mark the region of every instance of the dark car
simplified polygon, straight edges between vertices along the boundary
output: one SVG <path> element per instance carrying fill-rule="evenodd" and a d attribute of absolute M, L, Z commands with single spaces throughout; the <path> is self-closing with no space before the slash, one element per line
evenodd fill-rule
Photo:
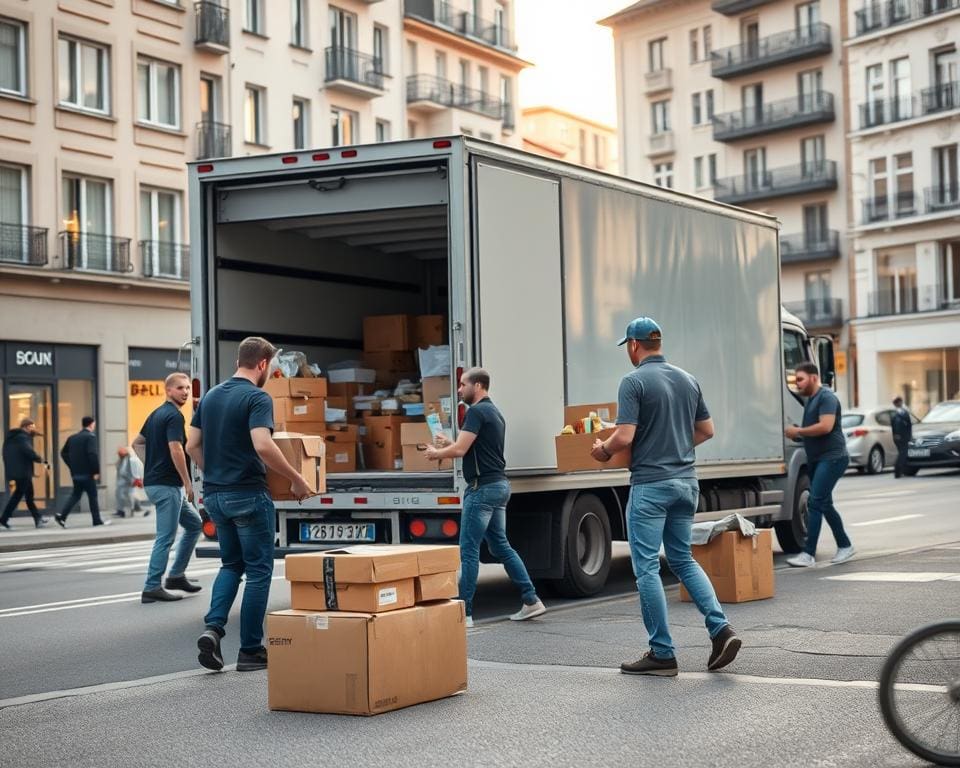
<path fill-rule="evenodd" d="M 922 468 L 951 467 L 960 467 L 960 400 L 943 401 L 933 407 L 929 412 L 913 429 L 913 434 L 907 450 L 907 474 L 914 475 Z"/>

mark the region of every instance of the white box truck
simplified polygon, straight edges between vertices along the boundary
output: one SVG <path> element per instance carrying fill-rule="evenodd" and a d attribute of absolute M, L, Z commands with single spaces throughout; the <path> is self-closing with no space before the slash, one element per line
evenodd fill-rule
<path fill-rule="evenodd" d="M 535 578 L 552 581 L 566 595 L 590 595 L 602 588 L 610 569 L 612 539 L 624 539 L 628 471 L 557 472 L 554 439 L 564 425 L 564 405 L 611 402 L 631 364 L 617 342 L 634 316 L 651 315 L 663 326 L 667 358 L 697 376 L 716 424 L 716 437 L 697 450 L 702 492 L 697 520 L 715 519 L 736 511 L 775 528 L 784 550 L 797 551 L 804 539 L 807 488 L 803 451 L 783 439 L 784 423 L 798 423 L 803 405 L 788 387 L 789 368 L 812 358 L 832 367 L 830 343 L 809 338 L 799 320 L 781 311 L 777 221 L 767 216 L 462 136 L 203 161 L 189 166 L 194 397 L 232 374 L 239 340 L 260 334 L 284 349 L 301 351 L 322 367 L 361 356 L 363 317 L 404 313 L 445 315 L 451 348 L 449 393 L 455 404 L 458 372 L 475 364 L 490 369 L 493 399 L 507 419 L 506 459 L 513 490 L 508 513 L 509 536 Z M 353 541 L 455 543 L 465 485 L 459 461 L 452 470 L 431 472 L 365 471 L 328 475 L 328 492 L 302 503 L 278 502 L 278 554 Z"/>

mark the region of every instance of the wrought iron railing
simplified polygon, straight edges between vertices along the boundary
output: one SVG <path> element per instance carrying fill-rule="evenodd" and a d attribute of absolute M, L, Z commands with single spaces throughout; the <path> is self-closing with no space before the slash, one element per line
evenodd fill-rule
<path fill-rule="evenodd" d="M 722 202 L 741 202 L 822 189 L 836 188 L 837 182 L 837 162 L 825 160 L 768 170 L 758 171 L 742 175 L 717 179 L 714 186 L 714 198 Z"/>
<path fill-rule="evenodd" d="M 868 0 L 864 7 L 855 13 L 856 29 L 856 36 L 863 35 L 960 8 L 960 0 L 886 0 L 882 1 Z"/>
<path fill-rule="evenodd" d="M 427 101 L 446 106 L 456 107 L 480 113 L 495 119 L 502 119 L 504 114 L 504 105 L 501 100 L 482 91 L 466 87 L 448 80 L 430 75 L 410 75 L 406 79 L 407 103 Z"/>
<path fill-rule="evenodd" d="M 332 46 L 325 49 L 325 79 L 327 83 L 337 80 L 345 80 L 381 90 L 384 88 L 384 64 L 383 59 L 348 48 L 336 46 Z"/>
<path fill-rule="evenodd" d="M 202 121 L 196 125 L 197 135 L 197 159 L 201 160 L 213 158 L 226 157 L 232 155 L 232 130 L 230 125 L 212 121 Z"/>
<path fill-rule="evenodd" d="M 735 111 L 714 115 L 713 120 L 713 134 L 715 140 L 721 140 L 744 137 L 816 122 L 829 121 L 835 118 L 833 94 L 825 91 L 819 91 L 814 93 L 800 95 L 790 98 L 743 108 Z"/>
<path fill-rule="evenodd" d="M 796 316 L 810 328 L 828 328 L 840 326 L 843 322 L 843 303 L 841 299 L 833 298 L 819 298 L 795 302 L 784 302 L 784 308 Z"/>
<path fill-rule="evenodd" d="M 780 245 L 781 261 L 785 263 L 811 260 L 836 258 L 840 256 L 839 233 L 835 229 L 818 232 L 807 232 L 781 236 Z"/>
<path fill-rule="evenodd" d="M 711 53 L 711 74 L 716 77 L 730 76 L 736 74 L 742 74 L 772 65 L 830 51 L 832 46 L 830 26 L 824 23 L 816 23 L 771 35 L 763 38 L 716 50 Z"/>
<path fill-rule="evenodd" d="M 218 46 L 229 48 L 230 44 L 230 34 L 229 9 L 217 3 L 206 0 L 194 3 L 195 15 L 195 44 Z"/>
<path fill-rule="evenodd" d="M 48 263 L 47 240 L 47 228 L 0 222 L 0 262 L 17 264 L 29 266 L 43 266 Z"/>
<path fill-rule="evenodd" d="M 94 233 L 61 231 L 58 236 L 61 250 L 60 254 L 64 268 L 73 270 L 110 272 L 121 274 L 127 274 L 133 271 L 133 265 L 130 259 L 130 239 Z"/>
<path fill-rule="evenodd" d="M 143 240 L 138 243 L 143 269 L 144 277 L 189 280 L 189 246 L 163 241 L 153 241 Z"/>

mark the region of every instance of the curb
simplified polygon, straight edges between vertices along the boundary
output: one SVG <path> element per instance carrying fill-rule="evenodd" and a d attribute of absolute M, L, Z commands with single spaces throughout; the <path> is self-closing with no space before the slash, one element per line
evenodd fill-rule
<path fill-rule="evenodd" d="M 50 540 L 34 542 L 25 541 L 17 543 L 0 543 L 0 553 L 8 553 L 20 551 L 61 548 L 102 544 L 113 544 L 126 542 L 151 540 L 155 538 L 155 533 L 131 533 L 108 536 L 88 536 L 84 538 L 76 538 L 57 540 Z"/>

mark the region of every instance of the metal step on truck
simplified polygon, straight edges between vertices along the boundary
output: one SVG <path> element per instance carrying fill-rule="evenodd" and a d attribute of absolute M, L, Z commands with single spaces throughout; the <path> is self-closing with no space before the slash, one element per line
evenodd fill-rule
<path fill-rule="evenodd" d="M 491 395 L 507 421 L 506 460 L 513 491 L 508 510 L 508 535 L 535 578 L 552 582 L 564 595 L 587 596 L 602 589 L 611 565 L 611 541 L 624 538 L 628 470 L 558 473 L 554 439 L 564 425 L 564 406 L 612 402 L 630 363 L 617 343 L 630 319 L 649 314 L 663 326 L 666 358 L 696 375 L 716 424 L 716 437 L 697 450 L 701 497 L 697 520 L 712 520 L 736 511 L 775 529 L 783 550 L 797 552 L 804 541 L 807 481 L 802 448 L 783 439 L 784 424 L 799 422 L 803 405 L 787 384 L 793 366 L 816 358 L 829 379 L 833 361 L 829 340 L 811 339 L 798 319 L 781 310 L 778 224 L 771 217 L 467 137 L 449 137 L 203 161 L 189 165 L 194 397 L 233 373 L 239 340 L 259 334 L 284 349 L 301 351 L 322 367 L 360 355 L 364 316 L 428 313 L 447 317 L 450 358 L 449 396 L 456 403 L 456 383 L 463 369 L 480 364 L 492 373 Z M 362 471 L 328 475 L 327 492 L 304 502 L 278 502 L 277 555 L 351 541 L 456 543 L 465 484 L 459 460 L 447 472 Z M 218 554 L 213 541 L 199 550 L 201 556 Z"/>

